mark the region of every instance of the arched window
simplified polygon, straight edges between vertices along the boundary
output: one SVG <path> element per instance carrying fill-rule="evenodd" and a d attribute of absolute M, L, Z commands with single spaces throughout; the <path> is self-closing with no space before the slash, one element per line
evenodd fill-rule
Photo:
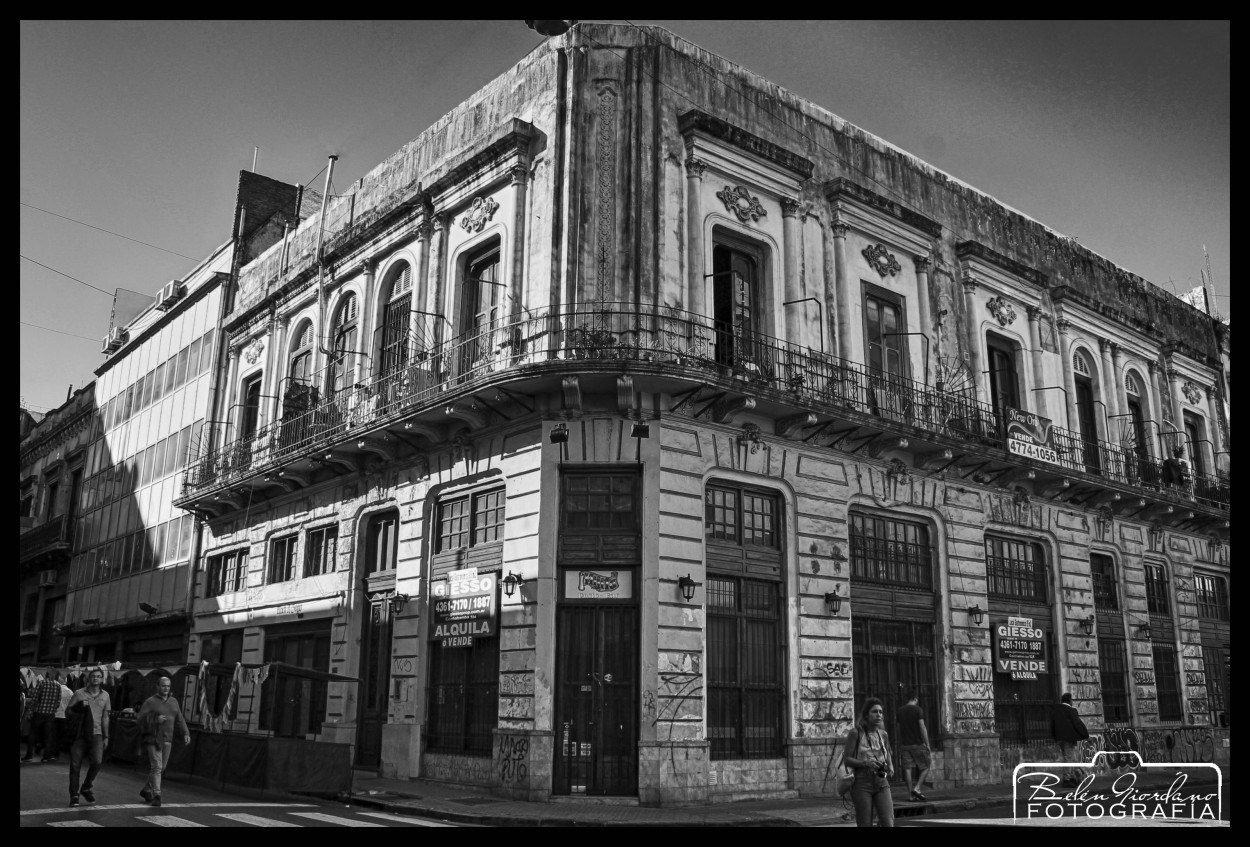
<path fill-rule="evenodd" d="M 359 310 L 356 294 L 348 294 L 336 311 L 333 326 L 333 355 L 328 390 L 332 394 L 351 387 L 356 381 L 356 358 L 358 354 Z"/>
<path fill-rule="evenodd" d="M 1086 471 L 1097 474 L 1101 472 L 1101 459 L 1098 443 L 1098 433 L 1095 412 L 1096 397 L 1092 377 L 1093 371 L 1088 358 L 1082 350 L 1073 353 L 1073 368 L 1075 377 L 1076 403 L 1079 431 L 1083 444 L 1083 459 Z"/>
<path fill-rule="evenodd" d="M 292 350 L 289 375 L 291 383 L 307 384 L 311 376 L 313 357 L 313 343 L 314 335 L 312 321 L 305 320 L 300 326 L 296 334 L 296 342 Z"/>
<path fill-rule="evenodd" d="M 380 368 L 379 375 L 383 377 L 401 370 L 407 362 L 408 356 L 409 327 L 412 302 L 412 277 L 411 266 L 405 262 L 398 265 L 389 275 L 390 297 L 384 308 L 380 330 L 379 357 Z"/>
<path fill-rule="evenodd" d="M 1149 458 L 1149 450 L 1147 440 L 1146 421 L 1144 409 L 1145 399 L 1142 381 L 1136 371 L 1126 371 L 1125 378 L 1126 402 L 1128 414 L 1127 424 L 1130 430 L 1119 434 L 1121 443 L 1131 443 L 1131 447 L 1138 458 L 1144 460 Z"/>

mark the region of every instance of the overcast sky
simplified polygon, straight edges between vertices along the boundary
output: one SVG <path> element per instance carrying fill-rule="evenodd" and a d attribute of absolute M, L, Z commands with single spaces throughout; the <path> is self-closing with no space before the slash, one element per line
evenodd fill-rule
<path fill-rule="evenodd" d="M 334 186 L 343 190 L 492 78 L 509 68 L 541 41 L 522 21 L 356 22 L 25 22 L 20 22 L 20 247 L 21 395 L 33 409 L 56 407 L 100 365 L 100 339 L 107 331 L 112 298 L 59 274 L 111 292 L 118 286 L 153 294 L 166 281 L 181 277 L 229 235 L 238 171 L 251 167 L 254 147 L 260 146 L 258 171 L 283 181 L 311 183 L 331 152 L 339 155 Z M 1207 245 L 1220 311 L 1230 314 L 1230 23 L 633 21 L 658 25 L 750 69 L 921 158 L 1162 287 L 1184 292 L 1198 284 Z M 81 224 L 148 242 L 147 247 Z"/>

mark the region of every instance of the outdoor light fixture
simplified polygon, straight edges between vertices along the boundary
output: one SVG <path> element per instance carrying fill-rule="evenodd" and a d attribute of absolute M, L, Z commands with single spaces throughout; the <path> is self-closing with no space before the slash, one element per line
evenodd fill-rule
<path fill-rule="evenodd" d="M 503 581 L 503 588 L 505 596 L 511 598 L 519 587 L 523 586 L 525 579 L 518 574 L 510 571 Z"/>
<path fill-rule="evenodd" d="M 976 626 L 981 626 L 984 618 L 984 611 L 980 608 L 979 604 L 975 604 L 968 608 L 967 612 L 972 622 Z"/>
<path fill-rule="evenodd" d="M 694 597 L 696 589 L 699 584 L 693 580 L 689 574 L 678 579 L 678 586 L 683 598 L 687 601 L 692 601 Z"/>
<path fill-rule="evenodd" d="M 1088 618 L 1081 622 L 1081 626 L 1086 636 L 1092 635 L 1095 623 L 1095 617 L 1091 614 Z"/>
<path fill-rule="evenodd" d="M 833 592 L 827 592 L 824 597 L 827 608 L 831 615 L 837 616 L 840 610 L 842 599 L 838 591 L 837 585 Z"/>
<path fill-rule="evenodd" d="M 1138 633 L 1142 640 L 1149 641 L 1151 640 L 1151 628 L 1148 622 L 1140 625 L 1138 629 Z"/>
<path fill-rule="evenodd" d="M 409 595 L 402 593 L 393 593 L 389 599 L 391 610 L 393 614 L 397 615 L 401 613 L 409 600 Z"/>
<path fill-rule="evenodd" d="M 650 432 L 648 422 L 639 421 L 634 423 L 631 430 L 631 437 L 638 438 L 649 438 Z"/>
<path fill-rule="evenodd" d="M 83 624 L 87 626 L 97 626 L 100 622 L 100 618 L 86 618 L 82 620 Z"/>
<path fill-rule="evenodd" d="M 146 602 L 141 601 L 138 605 L 141 610 L 149 615 L 155 614 L 159 612 L 159 608 Z"/>
<path fill-rule="evenodd" d="M 549 433 L 549 441 L 553 444 L 567 444 L 569 436 L 569 430 L 566 423 L 561 422 L 552 427 Z"/>

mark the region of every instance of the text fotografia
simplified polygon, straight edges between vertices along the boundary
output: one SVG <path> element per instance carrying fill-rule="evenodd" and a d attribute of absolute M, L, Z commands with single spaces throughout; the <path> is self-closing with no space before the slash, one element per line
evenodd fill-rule
<path fill-rule="evenodd" d="M 1073 763 L 1032 763 L 1018 765 L 1013 776 L 1013 795 L 1014 817 L 1018 820 L 1039 821 L 1065 819 L 1163 821 L 1220 821 L 1222 774 L 1217 765 L 1206 763 L 1181 765 L 1172 763 L 1142 765 L 1137 769 L 1100 778 L 1093 771 L 1097 758 L 1106 754 L 1100 752 L 1092 763 L 1074 766 L 1087 771 L 1076 788 L 1064 789 L 1062 773 L 1074 767 Z M 1186 788 L 1191 769 L 1208 768 L 1216 774 L 1216 787 Z M 1168 782 L 1139 786 L 1141 779 L 1147 775 L 1171 777 Z M 1035 770 L 1040 767 L 1052 770 Z"/>

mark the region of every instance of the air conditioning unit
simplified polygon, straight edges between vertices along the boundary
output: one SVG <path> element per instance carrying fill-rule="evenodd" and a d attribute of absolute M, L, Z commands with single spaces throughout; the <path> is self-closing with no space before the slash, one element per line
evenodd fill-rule
<path fill-rule="evenodd" d="M 183 295 L 183 282 L 176 280 L 172 280 L 161 288 L 157 295 L 156 308 L 162 310 L 170 308 Z"/>
<path fill-rule="evenodd" d="M 127 342 L 128 334 L 124 327 L 115 327 L 103 338 L 103 352 L 109 354 L 114 352 L 122 347 Z"/>
<path fill-rule="evenodd" d="M 40 571 L 39 587 L 45 587 L 57 585 L 58 578 L 58 574 L 56 569 L 48 569 Z"/>

